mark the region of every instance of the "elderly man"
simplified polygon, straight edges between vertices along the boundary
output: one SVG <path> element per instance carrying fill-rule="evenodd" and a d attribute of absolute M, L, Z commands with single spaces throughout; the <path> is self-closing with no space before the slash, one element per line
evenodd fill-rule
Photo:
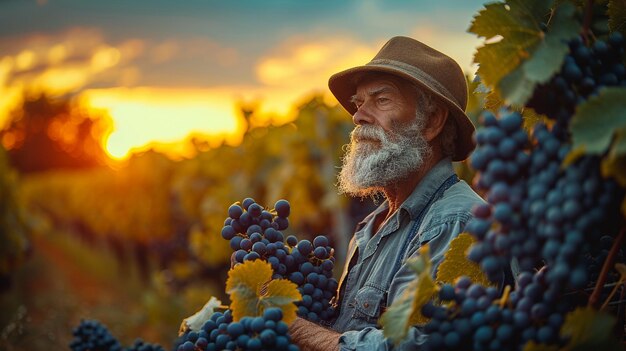
<path fill-rule="evenodd" d="M 377 321 L 385 308 L 396 300 L 414 277 L 404 263 L 407 258 L 418 254 L 419 247 L 428 243 L 432 257 L 434 274 L 451 240 L 461 232 L 471 216 L 471 207 L 484 201 L 455 174 L 451 162 L 466 159 L 475 146 L 472 137 L 475 128 L 464 112 L 467 99 L 467 86 L 462 70 L 453 59 L 416 40 L 405 37 L 395 37 L 387 42 L 370 63 L 334 74 L 329 81 L 329 88 L 344 108 L 352 114 L 355 125 L 339 177 L 339 192 L 361 197 L 383 194 L 386 200 L 359 224 L 351 241 L 336 301 L 338 315 L 328 329 L 299 318 L 291 325 L 292 338 L 304 350 L 388 350 L 393 346 L 385 339 Z M 416 350 L 424 339 L 417 328 L 413 328 L 406 342 L 396 349 Z"/>

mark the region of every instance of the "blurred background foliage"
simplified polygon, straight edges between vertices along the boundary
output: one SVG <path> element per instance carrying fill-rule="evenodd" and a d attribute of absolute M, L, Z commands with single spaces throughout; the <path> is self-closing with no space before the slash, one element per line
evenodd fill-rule
<path fill-rule="evenodd" d="M 83 317 L 101 320 L 126 345 L 136 337 L 171 346 L 182 319 L 198 311 L 212 295 L 228 302 L 223 288 L 229 264 L 231 250 L 220 234 L 229 204 L 249 196 L 270 209 L 278 199 L 287 198 L 293 207 L 288 233 L 305 239 L 323 233 L 330 238 L 341 264 L 353 228 L 381 199 L 354 199 L 338 195 L 335 184 L 343 150 L 353 126 L 350 116 L 338 105 L 331 106 L 319 95 L 312 95 L 297 107 L 296 119 L 283 125 L 258 125 L 254 122 L 262 119 L 252 104 L 240 104 L 244 135 L 240 144 L 209 147 L 204 141 L 192 139 L 196 157 L 174 160 L 153 150 L 135 154 L 125 161 L 112 163 L 102 146 L 110 127 L 106 111 L 82 109 L 71 97 L 38 95 L 24 98 L 23 106 L 12 112 L 10 122 L 0 133 L 3 146 L 0 150 L 0 216 L 1 220 L 0 275 L 0 349 L 65 350 L 71 338 L 71 330 Z M 477 94 L 470 99 L 470 115 L 475 119 L 483 101 Z M 468 182 L 473 175 L 463 162 L 456 169 Z"/>

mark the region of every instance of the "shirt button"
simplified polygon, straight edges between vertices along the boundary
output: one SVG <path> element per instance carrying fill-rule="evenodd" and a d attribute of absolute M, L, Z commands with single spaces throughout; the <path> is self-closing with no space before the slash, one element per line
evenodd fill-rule
<path fill-rule="evenodd" d="M 368 308 L 369 307 L 369 303 L 365 302 L 364 305 L 365 308 Z"/>

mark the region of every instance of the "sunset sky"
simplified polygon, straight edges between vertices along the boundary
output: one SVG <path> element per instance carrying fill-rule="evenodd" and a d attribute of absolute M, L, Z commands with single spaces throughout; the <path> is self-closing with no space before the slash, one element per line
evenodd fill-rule
<path fill-rule="evenodd" d="M 331 73 L 368 62 L 386 40 L 395 35 L 407 35 L 418 39 L 452 56 L 467 73 L 473 74 L 472 54 L 481 41 L 466 31 L 473 17 L 482 7 L 483 1 L 467 0 L 435 1 L 333 1 L 329 0 L 199 1 L 113 1 L 9 0 L 0 2 L 0 127 L 4 124 L 11 109 L 20 104 L 23 89 L 71 95 L 90 106 L 108 110 L 114 121 L 114 130 L 108 140 L 107 148 L 113 156 L 122 157 L 132 148 L 144 146 L 152 142 L 175 143 L 192 133 L 207 135 L 224 135 L 233 143 L 239 138 L 237 102 L 259 102 L 260 111 L 275 116 L 273 122 L 280 123 L 289 120 L 291 107 L 314 91 L 328 94 L 326 82 Z"/>

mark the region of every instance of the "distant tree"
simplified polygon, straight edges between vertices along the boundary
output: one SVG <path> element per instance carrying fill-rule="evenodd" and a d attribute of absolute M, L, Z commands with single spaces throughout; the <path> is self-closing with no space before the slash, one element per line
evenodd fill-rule
<path fill-rule="evenodd" d="M 53 169 L 64 168 L 83 168 L 96 166 L 104 164 L 107 158 L 102 141 L 110 126 L 109 117 L 103 112 L 85 109 L 71 102 L 70 97 L 51 98 L 43 94 L 33 98 L 25 98 L 22 106 L 11 113 L 8 124 L 0 133 L 0 140 L 7 150 L 11 164 L 22 173 L 37 172 Z"/>

